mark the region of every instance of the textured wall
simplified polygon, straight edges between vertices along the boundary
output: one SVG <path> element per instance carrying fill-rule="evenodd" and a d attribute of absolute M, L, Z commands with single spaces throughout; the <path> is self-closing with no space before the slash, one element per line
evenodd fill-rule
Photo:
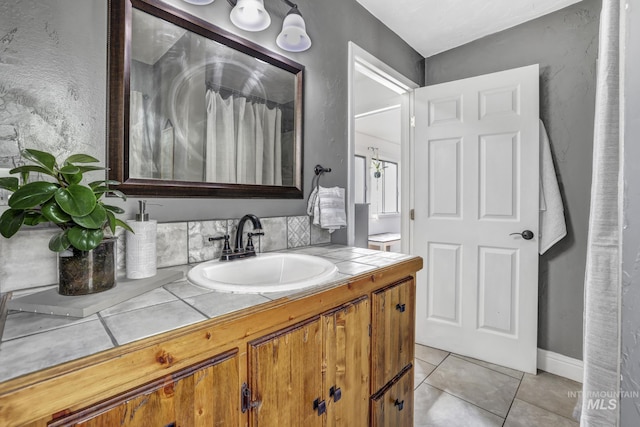
<path fill-rule="evenodd" d="M 597 53 L 600 0 L 586 0 L 564 9 L 427 59 L 426 76 L 429 85 L 537 63 L 540 63 L 540 100 L 541 116 L 549 133 L 568 225 L 568 236 L 540 258 L 539 313 L 538 347 L 582 360 L 583 287 L 590 194 L 595 87 L 595 68 Z"/>
<path fill-rule="evenodd" d="M 60 155 L 80 151 L 105 159 L 107 0 L 3 0 L 0 4 L 0 168 L 14 166 L 20 147 L 33 147 L 53 150 Z M 347 186 L 347 99 L 348 41 L 352 41 L 418 83 L 424 81 L 424 59 L 356 2 L 339 0 L 298 0 L 299 9 L 304 15 L 313 44 L 309 51 L 297 54 L 283 53 L 305 66 L 304 161 L 304 189 L 308 195 L 315 163 L 320 163 L 334 170 L 322 181 L 327 185 Z M 234 218 L 250 212 L 263 216 L 299 215 L 305 212 L 306 200 L 287 200 L 149 199 L 151 216 L 163 221 L 181 221 L 214 218 Z M 225 0 L 219 0 L 208 6 L 195 6 L 179 0 L 172 0 L 168 2 L 277 52 L 284 53 L 275 46 L 275 39 L 288 8 L 283 2 L 266 2 L 273 18 L 271 27 L 262 33 L 248 33 L 235 29 L 229 21 L 230 6 Z M 136 201 L 130 198 L 124 205 L 130 218 L 135 211 Z M 346 243 L 346 231 L 334 233 L 333 241 Z"/>
<path fill-rule="evenodd" d="M 640 164 L 638 160 L 640 156 L 640 82 L 637 77 L 640 73 L 640 58 L 637 53 L 640 52 L 640 8 L 637 2 L 626 10 L 626 80 L 624 88 L 625 98 L 624 176 L 625 192 L 623 243 L 622 336 L 621 363 L 622 390 L 620 426 L 640 426 L 640 398 L 637 394 L 640 390 L 640 342 L 639 338 L 640 318 Z"/>
<path fill-rule="evenodd" d="M 30 1 L 4 1 L 0 3 L 0 167 L 11 167 L 19 161 L 19 150 L 26 147 L 48 149 L 61 156 L 80 150 L 104 160 L 106 83 L 106 69 L 105 42 L 107 5 L 102 1 L 89 1 L 59 0 L 50 2 Z"/>

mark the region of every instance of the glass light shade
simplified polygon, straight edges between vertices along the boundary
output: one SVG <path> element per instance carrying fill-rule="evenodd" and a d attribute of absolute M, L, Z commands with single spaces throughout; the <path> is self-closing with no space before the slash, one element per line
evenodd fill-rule
<path fill-rule="evenodd" d="M 231 22 L 237 27 L 244 30 L 257 32 L 265 29 L 271 24 L 271 19 L 264 6 L 263 0 L 238 0 L 236 5 L 232 10 L 230 16 Z"/>
<path fill-rule="evenodd" d="M 306 32 L 306 26 L 304 20 L 295 7 L 288 13 L 283 22 L 283 29 L 276 39 L 276 43 L 281 49 L 292 52 L 300 52 L 309 49 L 311 45 L 311 41 Z"/>
<path fill-rule="evenodd" d="M 182 0 L 184 1 L 191 4 L 198 5 L 207 5 L 213 3 L 214 0 Z"/>

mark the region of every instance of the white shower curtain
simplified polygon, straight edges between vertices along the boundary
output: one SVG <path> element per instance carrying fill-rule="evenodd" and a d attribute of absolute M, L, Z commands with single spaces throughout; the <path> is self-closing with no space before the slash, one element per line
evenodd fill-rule
<path fill-rule="evenodd" d="M 598 65 L 594 135 L 593 171 L 585 285 L 584 344 L 584 373 L 580 420 L 581 426 L 617 426 L 619 421 L 619 402 L 611 404 L 610 399 L 617 399 L 620 383 L 619 365 L 620 357 L 620 319 L 621 265 L 621 210 L 622 192 L 620 162 L 619 97 L 619 52 L 620 0 L 603 0 L 600 27 L 599 61 Z"/>
<path fill-rule="evenodd" d="M 207 90 L 206 96 L 207 106 L 206 164 L 205 171 L 207 181 L 214 182 L 251 184 L 282 185 L 281 151 L 281 110 L 277 108 L 268 108 L 266 104 L 258 102 L 252 102 L 246 98 L 230 96 L 226 99 L 213 90 Z"/>
<path fill-rule="evenodd" d="M 157 170 L 154 163 L 154 154 L 151 144 L 147 122 L 148 114 L 143 93 L 131 90 L 130 95 L 130 116 L 129 139 L 129 173 L 132 178 L 153 178 L 154 174 Z"/>
<path fill-rule="evenodd" d="M 210 182 L 231 183 L 236 182 L 235 141 L 235 125 L 233 105 L 233 98 L 229 97 L 226 101 L 216 92 L 208 90 L 206 94 L 207 109 L 206 132 L 206 162 L 205 171 L 206 181 Z M 218 123 L 224 123 L 224 126 L 219 126 Z"/>

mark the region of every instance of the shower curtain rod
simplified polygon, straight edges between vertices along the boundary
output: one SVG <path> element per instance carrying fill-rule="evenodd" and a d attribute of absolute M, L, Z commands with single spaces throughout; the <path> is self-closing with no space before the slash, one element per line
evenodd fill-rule
<path fill-rule="evenodd" d="M 207 83 L 206 88 L 215 92 L 217 92 L 222 96 L 240 96 L 252 101 L 252 102 L 256 102 L 263 103 L 270 107 L 277 106 L 275 107 L 285 108 L 287 104 L 282 104 L 275 101 L 266 99 L 259 96 L 253 95 L 247 95 L 236 89 L 232 89 L 222 86 L 211 83 Z"/>

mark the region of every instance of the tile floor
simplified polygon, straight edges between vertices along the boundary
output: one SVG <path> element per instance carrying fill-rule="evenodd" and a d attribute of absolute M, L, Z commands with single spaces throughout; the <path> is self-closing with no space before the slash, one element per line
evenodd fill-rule
<path fill-rule="evenodd" d="M 447 427 L 475 427 L 494 426 L 517 427 L 567 427 L 580 425 L 571 417 L 577 398 L 571 396 L 572 392 L 580 391 L 582 387 L 579 383 L 541 371 L 537 375 L 533 375 L 421 345 L 416 345 L 415 354 L 415 367 L 414 426 Z"/>

